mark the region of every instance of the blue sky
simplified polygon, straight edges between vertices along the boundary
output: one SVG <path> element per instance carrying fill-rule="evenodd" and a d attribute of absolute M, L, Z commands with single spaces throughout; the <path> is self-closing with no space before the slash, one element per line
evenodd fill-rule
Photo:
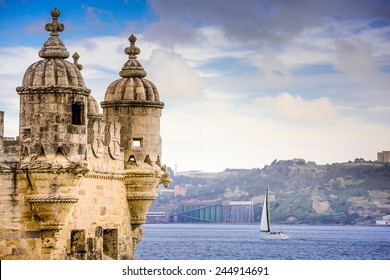
<path fill-rule="evenodd" d="M 122 51 L 127 46 L 130 33 L 136 34 L 141 53 L 138 57 L 148 74 L 147 78 L 155 83 L 166 106 L 163 112 L 161 130 L 163 145 L 163 162 L 172 167 L 176 164 L 178 171 L 197 169 L 208 171 L 220 171 L 226 168 L 245 168 L 262 167 L 276 159 L 302 158 L 321 164 L 347 161 L 362 157 L 368 160 L 375 160 L 377 151 L 390 150 L 390 4 L 387 0 L 315 1 L 250 0 L 234 1 L 219 0 L 209 1 L 156 0 L 144 1 L 121 0 L 103 1 L 38 1 L 28 0 L 16 1 L 0 0 L 0 110 L 5 111 L 5 136 L 16 136 L 18 132 L 19 99 L 14 88 L 20 85 L 26 68 L 39 59 L 38 52 L 49 35 L 44 29 L 44 25 L 51 21 L 50 12 L 55 6 L 62 12 L 59 21 L 65 25 L 65 30 L 60 35 L 70 53 L 77 51 L 81 56 L 79 61 L 84 67 L 82 71 L 85 82 L 98 102 L 102 101 L 108 84 L 119 78 L 118 73 L 128 57 Z"/>

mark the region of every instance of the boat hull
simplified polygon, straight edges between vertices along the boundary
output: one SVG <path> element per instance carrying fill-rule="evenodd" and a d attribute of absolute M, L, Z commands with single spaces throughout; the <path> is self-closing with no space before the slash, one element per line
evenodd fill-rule
<path fill-rule="evenodd" d="M 274 232 L 276 233 L 271 232 L 273 233 L 266 233 L 262 235 L 261 234 L 262 239 L 269 240 L 285 240 L 289 239 L 289 237 L 286 233 Z"/>

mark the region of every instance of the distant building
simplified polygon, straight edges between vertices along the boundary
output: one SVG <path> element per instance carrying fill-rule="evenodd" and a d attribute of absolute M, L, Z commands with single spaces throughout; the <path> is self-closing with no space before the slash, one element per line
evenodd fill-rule
<path fill-rule="evenodd" d="M 187 188 L 179 185 L 175 185 L 174 188 L 175 196 L 185 196 L 187 192 Z"/>
<path fill-rule="evenodd" d="M 170 222 L 166 219 L 170 216 L 165 214 L 167 213 L 163 211 L 158 211 L 152 212 L 154 211 L 149 211 L 147 214 L 147 223 L 165 223 Z"/>
<path fill-rule="evenodd" d="M 379 225 L 390 226 L 390 215 L 386 215 L 382 217 L 382 220 L 378 220 L 376 221 L 376 225 Z"/>
<path fill-rule="evenodd" d="M 217 223 L 250 223 L 254 222 L 254 212 L 253 201 L 187 201 L 180 203 L 173 214 L 176 222 L 185 223 L 202 223 L 206 222 Z"/>
<path fill-rule="evenodd" d="M 377 161 L 381 163 L 389 163 L 390 161 L 390 151 L 381 151 L 383 152 L 378 152 L 377 155 Z"/>

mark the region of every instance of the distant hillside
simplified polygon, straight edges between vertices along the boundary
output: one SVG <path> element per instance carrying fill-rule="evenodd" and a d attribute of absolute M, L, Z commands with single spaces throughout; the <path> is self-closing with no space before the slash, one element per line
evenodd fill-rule
<path fill-rule="evenodd" d="M 390 166 L 358 159 L 354 162 L 325 165 L 320 165 L 300 159 L 275 161 L 261 169 L 227 169 L 223 172 L 217 173 L 189 172 L 185 174 L 172 175 L 171 189 L 177 185 L 187 187 L 187 192 L 185 196 L 177 196 L 173 200 L 161 195 L 153 206 L 158 207 L 182 201 L 193 200 L 212 200 L 216 199 L 231 200 L 253 200 L 255 204 L 255 220 L 259 221 L 263 195 L 268 184 L 272 191 L 271 202 L 272 222 L 277 223 L 332 224 L 374 224 L 376 219 L 390 213 Z"/>

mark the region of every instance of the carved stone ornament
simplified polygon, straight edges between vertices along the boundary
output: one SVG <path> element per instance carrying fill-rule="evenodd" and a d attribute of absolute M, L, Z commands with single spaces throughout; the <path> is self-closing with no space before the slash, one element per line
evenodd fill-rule
<path fill-rule="evenodd" d="M 104 140 L 105 126 L 105 122 L 99 121 L 95 121 L 94 125 L 93 126 L 94 135 L 93 144 L 92 146 L 94 155 L 99 158 L 102 157 L 104 150 Z"/>
<path fill-rule="evenodd" d="M 140 225 L 145 223 L 146 221 L 146 215 L 152 202 L 156 199 L 157 195 L 149 192 L 135 192 L 131 193 L 128 193 L 127 196 L 128 203 L 131 219 L 131 223 L 133 226 L 136 225 Z"/>
<path fill-rule="evenodd" d="M 74 60 L 74 62 L 73 62 L 80 71 L 81 71 L 83 67 L 84 66 L 78 63 L 78 58 L 79 60 L 80 56 L 76 51 L 72 56 L 72 57 Z"/>
<path fill-rule="evenodd" d="M 129 58 L 127 62 L 125 63 L 120 72 L 120 76 L 129 78 L 130 77 L 135 77 L 142 78 L 146 76 L 146 73 L 144 69 L 137 59 L 137 55 L 140 54 L 140 49 L 134 45 L 137 39 L 133 34 L 129 37 L 130 47 L 126 47 L 124 51 L 128 56 Z"/>
<path fill-rule="evenodd" d="M 42 195 L 31 195 L 27 196 L 27 200 L 29 201 L 32 206 L 32 209 L 39 218 L 39 223 L 40 230 L 58 230 L 62 228 L 64 224 L 65 219 L 74 203 L 78 202 L 78 198 L 71 195 L 46 194 Z"/>
<path fill-rule="evenodd" d="M 144 232 L 143 228 L 139 225 L 135 225 L 132 232 L 133 245 L 133 249 L 134 251 L 136 246 L 140 241 L 141 243 L 144 233 Z"/>
<path fill-rule="evenodd" d="M 110 124 L 110 133 L 109 152 L 110 154 L 113 159 L 119 159 L 120 157 L 120 134 L 121 124 L 118 122 L 114 122 Z"/>
<path fill-rule="evenodd" d="M 69 53 L 65 47 L 64 43 L 59 38 L 59 32 L 63 32 L 65 28 L 63 24 L 58 22 L 58 17 L 61 15 L 58 9 L 54 8 L 51 14 L 52 18 L 52 22 L 45 25 L 45 30 L 50 32 L 50 36 L 44 44 L 42 48 L 39 53 L 39 56 L 43 58 L 69 58 Z"/>

